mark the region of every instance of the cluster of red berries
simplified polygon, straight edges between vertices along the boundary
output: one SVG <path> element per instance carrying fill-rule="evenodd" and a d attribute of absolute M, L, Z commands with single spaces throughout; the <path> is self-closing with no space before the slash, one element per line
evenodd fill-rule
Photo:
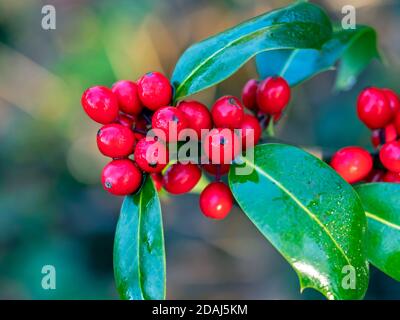
<path fill-rule="evenodd" d="M 216 101 L 210 110 L 203 104 L 196 101 L 180 101 L 176 107 L 171 105 L 173 90 L 169 80 L 162 73 L 152 72 L 146 74 L 135 82 L 123 80 L 114 84 L 111 89 L 103 86 L 94 86 L 84 92 L 81 100 L 83 108 L 90 118 L 103 125 L 97 133 L 97 145 L 102 154 L 113 159 L 103 169 L 101 178 L 104 189 L 115 195 L 126 195 L 134 193 L 140 188 L 144 174 L 150 174 L 158 191 L 162 188 L 172 194 L 182 194 L 191 191 L 202 177 L 201 168 L 215 177 L 215 182 L 210 183 L 200 194 L 200 207 L 205 216 L 220 220 L 229 214 L 233 204 L 233 197 L 229 188 L 220 180 L 222 175 L 228 173 L 231 163 L 240 152 L 257 144 L 261 136 L 263 124 L 268 119 L 278 119 L 290 98 L 290 88 L 285 80 L 279 77 L 268 78 L 259 84 L 256 80 L 250 80 L 243 89 L 242 101 L 234 96 L 223 96 Z M 177 143 L 177 136 L 184 130 L 189 128 L 195 132 L 195 141 L 206 141 L 203 151 L 208 161 L 202 164 L 177 162 L 167 167 L 169 156 L 168 151 L 170 144 Z M 160 129 L 164 134 L 162 139 L 146 134 L 151 130 Z M 177 135 L 171 135 L 170 127 L 172 123 L 175 127 Z M 249 109 L 253 114 L 245 113 L 245 108 Z M 253 139 L 246 139 L 251 134 Z"/>
<path fill-rule="evenodd" d="M 359 94 L 357 102 L 357 112 L 360 119 L 366 126 L 372 130 L 371 141 L 374 147 L 377 151 L 377 162 L 368 151 L 359 147 L 346 147 L 338 151 L 333 157 L 331 163 L 332 167 L 349 183 L 356 183 L 361 181 L 374 182 L 382 181 L 389 182 L 400 183 L 400 99 L 394 91 L 386 88 L 382 89 L 374 87 L 370 87 L 365 89 Z"/>

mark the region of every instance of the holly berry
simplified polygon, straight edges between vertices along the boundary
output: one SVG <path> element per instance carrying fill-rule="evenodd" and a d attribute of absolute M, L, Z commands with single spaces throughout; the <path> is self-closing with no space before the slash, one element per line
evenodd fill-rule
<path fill-rule="evenodd" d="M 254 147 L 258 142 L 261 136 L 262 130 L 262 129 L 257 118 L 251 115 L 247 114 L 245 114 L 243 121 L 240 128 L 241 129 L 242 139 L 242 149 L 245 150 Z"/>
<path fill-rule="evenodd" d="M 184 113 L 186 120 L 187 118 L 188 125 L 191 129 L 195 130 L 198 138 L 201 138 L 201 130 L 204 129 L 210 130 L 212 127 L 212 122 L 211 115 L 209 111 L 205 105 L 199 102 L 195 101 L 182 101 L 176 106 L 180 111 Z"/>
<path fill-rule="evenodd" d="M 243 88 L 242 93 L 242 97 L 243 105 L 247 108 L 251 110 L 256 110 L 257 108 L 257 91 L 259 82 L 254 79 L 252 79 L 247 82 Z"/>
<path fill-rule="evenodd" d="M 385 168 L 389 170 L 390 171 L 396 172 L 400 172 L 400 141 L 391 141 L 393 142 L 386 143 L 382 148 L 379 153 L 380 159 Z"/>
<path fill-rule="evenodd" d="M 183 194 L 188 192 L 192 190 L 197 184 L 201 177 L 201 171 L 197 165 L 189 163 L 187 164 L 175 163 L 169 167 L 166 171 L 163 176 L 163 186 L 169 193 L 174 194 Z"/>
<path fill-rule="evenodd" d="M 211 113 L 213 121 L 216 127 L 223 128 L 228 128 L 232 129 L 239 128 L 243 120 L 244 114 L 243 107 L 239 99 L 233 96 L 223 96 L 217 100 L 214 104 L 211 109 Z"/>
<path fill-rule="evenodd" d="M 231 192 L 229 188 L 224 183 L 220 182 L 213 182 L 208 185 L 200 194 L 200 208 L 204 215 L 210 218 L 217 219 L 222 219 L 226 217 L 229 213 L 233 205 L 233 197 Z"/>
<path fill-rule="evenodd" d="M 188 122 L 183 112 L 176 108 L 171 106 L 166 106 L 168 107 L 163 107 L 157 110 L 154 114 L 152 118 L 152 129 L 157 129 L 161 130 L 165 135 L 166 142 L 176 142 L 179 136 L 180 132 L 188 127 Z M 172 124 L 176 124 L 176 128 L 175 125 Z"/>
<path fill-rule="evenodd" d="M 99 123 L 104 124 L 110 123 L 114 121 L 118 116 L 119 109 L 118 106 L 118 101 L 114 94 L 113 94 L 111 90 L 103 86 L 95 86 L 86 90 L 83 94 L 81 99 L 81 103 L 84 110 L 91 119 Z"/>
<path fill-rule="evenodd" d="M 203 169 L 210 174 L 215 175 L 213 176 L 219 175 L 221 176 L 226 174 L 229 172 L 230 168 L 230 164 L 202 164 Z"/>
<path fill-rule="evenodd" d="M 110 193 L 116 195 L 122 195 L 120 196 L 131 194 L 137 191 L 141 184 L 142 178 L 142 174 L 132 161 L 128 159 L 121 159 L 119 160 L 114 160 L 107 164 L 103 169 L 101 177 L 103 188 Z"/>
<path fill-rule="evenodd" d="M 386 88 L 382 89 L 382 91 L 385 95 L 389 103 L 389 105 L 392 110 L 393 114 L 397 114 L 400 110 L 400 100 L 398 96 L 393 90 Z"/>
<path fill-rule="evenodd" d="M 120 114 L 118 118 L 118 123 L 130 129 L 132 129 L 133 128 L 136 121 L 136 117 L 130 115 Z"/>
<path fill-rule="evenodd" d="M 121 110 L 122 111 L 128 114 L 139 114 L 142 110 L 143 107 L 139 98 L 137 84 L 132 81 L 122 80 L 115 83 L 112 87 L 112 91 L 118 99 L 118 103 Z"/>
<path fill-rule="evenodd" d="M 145 137 L 138 141 L 134 153 L 134 157 L 135 161 L 141 170 L 151 173 L 156 173 L 161 172 L 168 162 L 168 156 L 167 147 L 163 143 L 159 141 L 149 137 Z"/>
<path fill-rule="evenodd" d="M 388 142 L 391 142 L 396 140 L 398 136 L 396 128 L 394 124 L 389 124 L 383 129 L 377 129 L 372 131 L 371 140 L 371 141 L 375 148 L 379 146 Z"/>
<path fill-rule="evenodd" d="M 392 183 L 400 183 L 400 174 L 399 172 L 395 172 L 389 171 L 384 175 L 382 180 L 385 182 Z"/>
<path fill-rule="evenodd" d="M 376 87 L 370 87 L 363 90 L 358 97 L 357 104 L 357 112 L 360 119 L 365 125 L 371 129 L 377 129 L 385 127 L 392 120 L 393 116 L 393 112 L 391 108 L 388 100 L 384 92 Z"/>
<path fill-rule="evenodd" d="M 214 128 L 205 136 L 204 141 L 204 151 L 206 155 L 211 161 L 212 164 L 230 164 L 233 159 L 240 153 L 240 142 L 238 137 L 232 130 L 225 128 Z"/>
<path fill-rule="evenodd" d="M 162 74 L 158 72 L 150 72 L 141 77 L 137 82 L 139 98 L 143 105 L 150 109 L 150 110 L 154 111 L 161 107 L 169 105 L 171 101 L 172 97 L 172 88 L 169 80 Z"/>
<path fill-rule="evenodd" d="M 288 104 L 290 100 L 291 94 L 291 90 L 289 85 L 285 79 L 281 77 L 269 77 L 260 83 L 258 87 L 257 94 L 257 103 L 260 110 L 265 113 L 269 114 L 273 114 L 280 113 Z"/>
<path fill-rule="evenodd" d="M 371 156 L 368 151 L 360 147 L 345 147 L 336 152 L 332 158 L 331 165 L 338 173 L 345 180 L 349 183 L 355 183 L 360 181 L 367 177 L 372 169 L 373 165 L 373 160 Z"/>
<path fill-rule="evenodd" d="M 119 124 L 106 124 L 98 131 L 97 136 L 97 144 L 100 151 L 103 155 L 114 158 L 126 157 L 133 153 L 134 149 L 135 137 L 133 132 L 129 128 Z"/>
<path fill-rule="evenodd" d="M 163 178 L 161 174 L 159 173 L 153 173 L 150 175 L 155 187 L 158 192 L 161 191 L 163 184 Z"/>
<path fill-rule="evenodd" d="M 394 125 L 395 125 L 397 133 L 400 135 L 400 112 L 398 113 L 397 113 L 394 121 Z"/>

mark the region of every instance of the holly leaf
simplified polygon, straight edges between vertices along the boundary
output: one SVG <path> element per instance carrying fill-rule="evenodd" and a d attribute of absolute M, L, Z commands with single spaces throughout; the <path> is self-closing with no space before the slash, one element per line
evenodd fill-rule
<path fill-rule="evenodd" d="M 343 90 L 351 88 L 359 74 L 365 69 L 372 59 L 380 57 L 377 47 L 377 34 L 373 28 L 359 25 L 354 29 L 349 29 L 345 30 L 337 25 L 331 38 L 323 45 L 321 50 L 309 49 L 281 50 L 259 53 L 256 58 L 256 64 L 258 72 L 261 78 L 266 78 L 270 76 L 279 75 L 285 78 L 292 87 L 305 81 L 322 72 L 336 69 L 336 64 L 339 64 L 336 82 L 336 89 Z"/>
<path fill-rule="evenodd" d="M 322 44 L 330 38 L 332 30 L 331 23 L 324 11 L 317 6 L 309 3 L 302 2 L 261 15 L 196 44 L 187 49 L 179 59 L 172 76 L 172 82 L 175 89 L 175 101 L 210 87 L 226 79 L 239 69 L 247 61 L 260 52 L 281 49 L 314 48 L 321 48 Z"/>
<path fill-rule="evenodd" d="M 161 210 L 158 195 L 151 179 L 147 179 L 140 192 L 135 195 L 127 196 L 124 201 L 121 210 L 116 230 L 114 245 L 114 272 L 117 289 L 122 299 L 137 300 L 156 300 L 165 299 L 165 281 L 166 276 L 164 240 Z"/>
<path fill-rule="evenodd" d="M 368 221 L 368 257 L 371 263 L 386 274 L 400 282 L 400 205 L 399 201 L 400 197 L 400 185 L 388 183 L 371 183 L 359 185 L 355 187 L 362 201 Z"/>
<path fill-rule="evenodd" d="M 319 159 L 296 147 L 280 144 L 266 144 L 257 146 L 254 150 L 254 158 L 248 156 L 241 158 L 248 172 L 243 172 L 242 166 L 236 165 L 232 166 L 229 175 L 229 183 L 234 196 L 243 211 L 261 232 L 293 267 L 299 277 L 301 289 L 314 288 L 330 299 L 362 299 L 367 289 L 369 274 L 365 242 L 366 220 L 360 200 L 353 188 L 348 184 L 331 168 Z M 354 277 L 352 284 L 348 281 L 350 276 Z"/>

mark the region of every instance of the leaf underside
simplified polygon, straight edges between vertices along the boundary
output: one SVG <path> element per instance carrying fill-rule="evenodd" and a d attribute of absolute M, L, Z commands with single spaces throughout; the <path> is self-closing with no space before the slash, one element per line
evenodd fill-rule
<path fill-rule="evenodd" d="M 285 78 L 291 86 L 297 85 L 324 71 L 334 70 L 338 64 L 338 70 L 335 87 L 339 90 L 346 90 L 351 88 L 355 82 L 357 77 L 366 67 L 372 59 L 380 57 L 377 47 L 377 36 L 375 30 L 371 27 L 359 25 L 354 29 L 349 29 L 345 30 L 337 26 L 332 36 L 323 46 L 321 50 L 309 49 L 281 50 L 261 53 L 256 56 L 256 64 L 258 72 L 261 78 L 266 78 L 270 76 L 279 75 Z"/>
<path fill-rule="evenodd" d="M 266 144 L 255 147 L 254 160 L 247 157 L 242 158 L 246 165 L 254 169 L 251 174 L 240 174 L 236 165 L 232 167 L 229 176 L 229 182 L 235 198 L 244 212 L 262 233 L 292 266 L 298 274 L 302 290 L 308 287 L 316 289 L 330 299 L 361 299 L 365 294 L 368 284 L 369 275 L 365 244 L 366 219 L 359 199 L 353 188 L 340 177 L 325 163 L 300 149 L 290 146 L 278 144 Z M 347 288 L 342 285 L 345 275 L 343 267 L 350 266 L 354 267 L 356 277 L 355 288 Z"/>

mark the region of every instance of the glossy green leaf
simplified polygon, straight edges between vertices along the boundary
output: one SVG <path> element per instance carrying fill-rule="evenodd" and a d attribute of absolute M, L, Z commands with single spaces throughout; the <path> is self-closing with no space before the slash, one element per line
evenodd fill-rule
<path fill-rule="evenodd" d="M 138 194 L 126 197 L 122 206 L 117 226 L 114 243 L 114 272 L 117 289 L 122 299 L 138 300 L 165 299 L 165 276 L 166 278 L 164 239 L 163 232 L 162 218 L 159 199 L 151 179 L 147 179 L 141 190 Z"/>
<path fill-rule="evenodd" d="M 400 282 L 400 188 L 400 184 L 382 183 L 361 184 L 355 188 L 361 198 L 368 220 L 368 257 L 371 263 L 385 273 Z"/>
<path fill-rule="evenodd" d="M 258 145 L 254 150 L 254 161 L 248 156 L 241 159 L 253 172 L 244 175 L 237 170 L 239 166 L 232 166 L 229 176 L 229 183 L 234 196 L 244 212 L 261 232 L 287 260 L 298 274 L 302 290 L 309 287 L 317 290 L 330 299 L 362 299 L 368 286 L 369 275 L 365 244 L 366 220 L 361 202 L 353 188 L 348 184 L 331 168 L 319 159 L 296 147 L 279 144 Z M 350 287 L 346 277 L 347 270 L 352 270 L 355 282 Z"/>
<path fill-rule="evenodd" d="M 230 76 L 252 57 L 261 52 L 269 50 L 303 48 L 320 48 L 325 41 L 330 38 L 332 30 L 330 20 L 319 7 L 309 3 L 302 2 L 277 10 L 259 16 L 196 44 L 187 49 L 178 61 L 172 76 L 172 82 L 175 88 L 175 101 L 214 85 L 224 80 Z"/>
<path fill-rule="evenodd" d="M 322 72 L 335 69 L 336 64 L 340 61 L 337 75 L 336 84 L 336 89 L 349 89 L 355 82 L 357 77 L 373 58 L 379 58 L 379 53 L 377 47 L 377 36 L 375 30 L 367 26 L 357 26 L 357 29 L 349 29 L 345 30 L 339 27 L 335 28 L 332 38 L 323 45 L 322 50 L 309 49 L 281 50 L 260 53 L 256 58 L 256 63 L 258 72 L 261 78 L 265 78 L 269 76 L 278 75 L 283 77 L 293 86 L 294 86 Z"/>

